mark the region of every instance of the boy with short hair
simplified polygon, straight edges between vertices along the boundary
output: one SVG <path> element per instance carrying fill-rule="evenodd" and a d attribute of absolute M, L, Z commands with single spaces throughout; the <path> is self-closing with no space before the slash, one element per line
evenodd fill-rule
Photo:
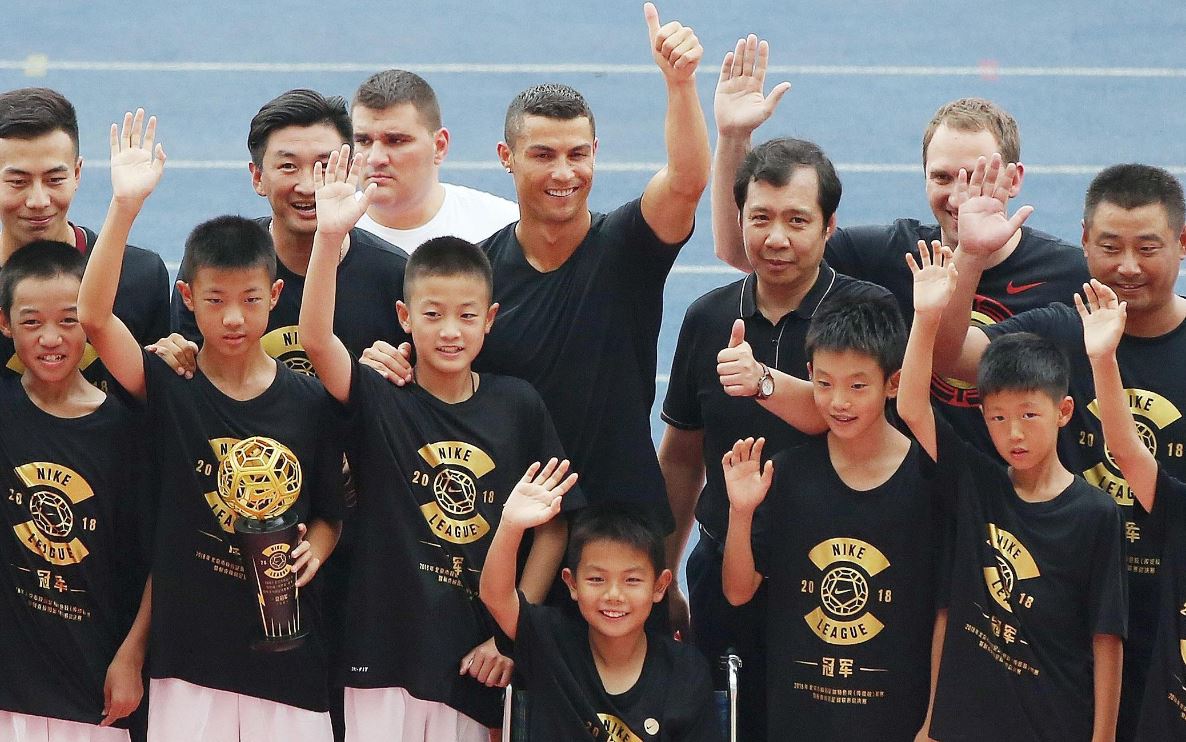
<path fill-rule="evenodd" d="M 638 509 L 617 504 L 589 507 L 573 525 L 563 577 L 581 617 L 556 607 L 535 605 L 515 589 L 515 558 L 524 532 L 547 522 L 560 510 L 561 498 L 576 476 L 565 477 L 568 462 L 551 461 L 544 467 L 534 463 L 508 499 L 481 578 L 481 598 L 504 632 L 515 641 L 516 662 L 530 694 L 528 721 L 530 739 L 654 740 L 668 742 L 716 742 L 721 736 L 707 663 L 696 649 L 644 629 L 648 616 L 671 582 L 672 572 L 664 566 L 664 541 L 649 518 Z"/>
<path fill-rule="evenodd" d="M 25 370 L 21 376 L 0 375 L 0 484 L 7 493 L 0 514 L 0 585 L 0 656 L 5 675 L 0 685 L 0 738 L 10 742 L 114 742 L 129 740 L 122 719 L 136 709 L 142 697 L 141 671 L 147 642 L 150 599 L 146 588 L 149 510 L 136 461 L 142 459 L 136 416 L 123 402 L 91 385 L 79 371 L 87 341 L 77 318 L 78 289 L 86 260 L 73 245 L 40 239 L 13 253 L 0 273 L 0 331 L 12 342 Z"/>
<path fill-rule="evenodd" d="M 491 302 L 491 267 L 480 247 L 456 237 L 427 240 L 413 255 L 405 271 L 404 300 L 397 303 L 400 320 L 416 349 L 415 384 L 397 388 L 359 363 L 332 330 L 337 246 L 365 211 L 376 185 L 355 196 L 361 160 L 343 146 L 315 176 L 318 222 L 299 325 L 305 348 L 329 394 L 345 405 L 352 431 L 347 446 L 358 486 L 358 513 L 352 524 L 360 559 L 350 571 L 345 612 L 348 627 L 340 666 L 344 674 L 346 739 L 352 742 L 484 741 L 501 720 L 501 690 L 510 680 L 513 664 L 494 646 L 495 624 L 477 599 L 477 582 L 503 503 L 530 463 L 564 454 L 542 398 L 526 381 L 471 370 L 499 307 Z M 542 601 L 560 565 L 565 535 L 563 520 L 537 530 L 525 567 L 522 587 L 533 601 Z"/>
<path fill-rule="evenodd" d="M 1127 619 L 1122 517 L 1115 501 L 1063 467 L 1057 453 L 1058 432 L 1070 419 L 1074 403 L 1068 395 L 1069 363 L 1061 351 L 1049 341 L 1025 332 L 998 337 L 985 352 L 977 375 L 985 421 L 1004 468 L 937 422 L 929 398 L 932 353 L 940 319 L 958 280 L 949 249 L 935 241 L 930 250 L 919 244 L 920 261 L 907 257 L 914 274 L 915 313 L 898 396 L 898 413 L 944 474 L 944 492 L 955 522 L 948 623 L 932 714 L 931 736 L 943 740 L 1110 740 L 1115 739 L 1123 646 Z"/>
<path fill-rule="evenodd" d="M 1143 509 L 1149 514 L 1145 528 L 1163 535 L 1161 559 L 1161 597 L 1157 608 L 1157 630 L 1139 716 L 1133 730 L 1136 739 L 1146 742 L 1186 738 L 1186 653 L 1186 620 L 1182 611 L 1186 601 L 1186 484 L 1166 471 L 1155 457 L 1142 433 L 1147 429 L 1135 421 L 1131 407 L 1134 393 L 1124 388 L 1116 353 L 1126 328 L 1127 302 L 1120 302 L 1113 290 L 1095 279 L 1083 288 L 1083 297 L 1076 295 L 1075 305 L 1082 320 L 1085 350 L 1091 364 L 1100 419 L 1108 451 Z"/>
<path fill-rule="evenodd" d="M 886 420 L 885 405 L 897 392 L 906 333 L 897 305 L 889 297 L 825 303 L 813 318 L 805 340 L 815 412 L 827 422 L 828 433 L 781 452 L 762 466 L 763 438 L 740 440 L 722 458 L 730 509 L 722 575 L 724 594 L 733 605 L 744 605 L 768 581 L 766 621 L 767 704 L 769 739 L 912 741 L 924 723 L 928 704 L 935 601 L 935 572 L 941 532 L 930 489 L 931 465 L 918 446 Z"/>
<path fill-rule="evenodd" d="M 247 582 L 242 558 L 233 536 L 236 517 L 225 504 L 216 481 L 221 459 L 238 440 L 261 435 L 288 449 L 302 465 L 303 486 L 291 509 L 307 527 L 285 566 L 297 575 L 297 588 L 306 588 L 337 542 L 343 505 L 340 488 L 342 450 L 333 445 L 336 410 L 319 381 L 296 373 L 267 355 L 260 342 L 284 282 L 275 279 L 276 255 L 265 229 L 245 218 L 219 217 L 196 227 L 187 240 L 182 266 L 189 281 L 179 283 L 179 292 L 193 312 L 204 337 L 193 380 L 182 379 L 155 355 L 147 355 L 111 310 L 122 245 L 138 211 L 159 180 L 165 157 L 158 144 L 154 154 L 155 122 L 126 113 L 122 132 L 111 129 L 113 201 L 79 291 L 79 319 L 118 383 L 132 396 L 147 401 L 148 427 L 154 437 L 161 484 L 154 558 L 149 739 L 171 742 L 229 742 L 244 739 L 331 740 L 325 655 L 315 589 L 298 595 L 301 621 L 310 634 L 300 646 L 281 652 L 259 652 L 249 647 L 261 631 L 258 598 Z"/>

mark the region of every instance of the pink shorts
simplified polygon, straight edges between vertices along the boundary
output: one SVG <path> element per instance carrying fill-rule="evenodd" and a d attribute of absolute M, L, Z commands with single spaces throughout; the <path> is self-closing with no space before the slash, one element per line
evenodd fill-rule
<path fill-rule="evenodd" d="M 149 742 L 303 742 L 333 742 L 332 726 L 328 712 L 317 712 L 231 692 L 211 689 L 172 678 L 150 680 L 148 731 Z"/>
<path fill-rule="evenodd" d="M 387 688 L 365 689 L 346 687 L 344 696 L 345 736 L 346 742 L 439 742 L 443 740 L 462 742 L 490 742 L 489 730 L 478 722 L 443 703 L 426 701 L 414 698 L 401 688 Z"/>
<path fill-rule="evenodd" d="M 71 721 L 0 711 L 0 740 L 7 742 L 130 742 L 129 732 L 124 730 Z"/>

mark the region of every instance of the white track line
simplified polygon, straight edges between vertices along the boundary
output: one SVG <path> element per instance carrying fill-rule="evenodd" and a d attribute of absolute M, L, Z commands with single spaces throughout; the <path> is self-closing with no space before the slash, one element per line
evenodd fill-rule
<path fill-rule="evenodd" d="M 650 64 L 565 63 L 557 64 L 522 63 L 510 64 L 478 63 L 400 63 L 395 62 L 345 63 L 314 62 L 310 63 L 286 63 L 190 61 L 174 62 L 141 61 L 51 60 L 46 54 L 31 54 L 23 60 L 0 60 L 0 69 L 18 70 L 29 76 L 43 76 L 51 71 L 102 72 L 155 72 L 178 73 L 190 72 L 307 73 L 368 73 L 381 69 L 394 67 L 429 74 L 657 74 L 657 68 Z M 872 65 L 772 65 L 769 74 L 807 76 L 995 77 L 1186 78 L 1186 68 L 1156 67 L 1008 66 L 987 62 L 977 65 L 953 66 Z"/>

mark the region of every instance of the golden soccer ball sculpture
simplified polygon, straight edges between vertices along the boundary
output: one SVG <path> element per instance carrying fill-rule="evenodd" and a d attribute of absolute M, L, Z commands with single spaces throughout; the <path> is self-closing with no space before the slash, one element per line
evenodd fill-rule
<path fill-rule="evenodd" d="M 218 472 L 218 490 L 227 507 L 241 516 L 264 521 L 282 515 L 294 504 L 300 493 L 302 484 L 302 470 L 298 459 L 287 447 L 272 438 L 254 436 L 242 440 L 232 446 L 220 464 Z"/>

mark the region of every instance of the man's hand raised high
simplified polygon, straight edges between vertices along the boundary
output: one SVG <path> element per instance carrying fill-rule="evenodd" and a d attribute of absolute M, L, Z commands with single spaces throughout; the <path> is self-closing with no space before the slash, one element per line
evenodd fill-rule
<path fill-rule="evenodd" d="M 765 40 L 759 41 L 756 35 L 750 34 L 747 38 L 738 40 L 734 50 L 727 53 L 724 59 L 714 98 L 714 111 L 717 129 L 721 135 L 749 137 L 755 129 L 770 118 L 782 97 L 791 87 L 790 82 L 780 82 L 766 96 L 763 91 L 769 55 L 769 46 Z"/>
<path fill-rule="evenodd" d="M 652 54 L 656 63 L 669 83 L 691 81 L 703 55 L 703 48 L 692 29 L 683 25 L 677 21 L 671 21 L 661 26 L 658 11 L 653 3 L 647 2 L 644 6 L 644 15 L 647 25 Z"/>
<path fill-rule="evenodd" d="M 356 197 L 357 186 L 361 171 L 361 154 L 351 158 L 349 145 L 343 144 L 340 151 L 331 152 L 328 162 L 323 168 L 320 162 L 314 165 L 314 181 L 318 229 L 323 235 L 344 236 L 350 231 L 365 212 L 376 187 L 374 183 L 368 185 L 361 198 Z"/>
<path fill-rule="evenodd" d="M 122 128 L 113 123 L 110 128 L 110 168 L 114 200 L 140 206 L 155 188 L 162 175 L 166 157 L 162 145 L 155 142 L 157 120 L 155 116 L 149 117 L 145 127 L 145 111 L 140 107 L 134 115 L 129 112 L 125 113 Z"/>
<path fill-rule="evenodd" d="M 1022 206 L 1011 218 L 1007 217 L 1006 207 L 1011 194 L 1012 185 L 1018 176 L 1020 166 L 1015 163 L 1004 164 L 999 154 L 994 154 L 990 162 L 981 156 L 970 178 L 964 169 L 960 171 L 953 196 L 953 202 L 958 208 L 959 249 L 962 254 L 981 260 L 988 260 L 1011 240 L 1033 211 L 1033 206 Z"/>

